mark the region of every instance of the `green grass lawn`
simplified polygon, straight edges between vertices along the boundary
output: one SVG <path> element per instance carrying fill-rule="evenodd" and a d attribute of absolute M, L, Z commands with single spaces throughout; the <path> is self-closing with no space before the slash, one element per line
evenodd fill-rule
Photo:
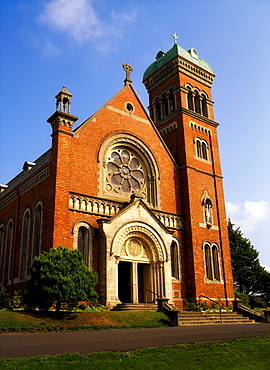
<path fill-rule="evenodd" d="M 93 353 L 85 355 L 81 355 L 77 353 L 54 356 L 42 356 L 29 358 L 11 359 L 0 360 L 0 369 L 29 369 L 33 370 L 38 369 L 96 369 L 94 370 L 103 369 L 147 369 L 180 369 L 187 370 L 192 369 L 197 370 L 220 369 L 247 370 L 252 369 L 261 370 L 270 368 L 270 337 L 260 337 L 262 338 L 242 339 L 226 341 L 209 342 L 152 348 L 127 352 L 109 352 Z"/>
<path fill-rule="evenodd" d="M 37 311 L 30 313 L 22 311 L 0 311 L 0 332 L 38 332 L 61 331 L 101 330 L 108 329 L 146 328 L 149 328 L 169 326 L 169 321 L 167 316 L 160 312 L 143 311 L 129 312 L 106 311 L 96 312 L 74 312 L 68 313 L 64 312 L 60 312 L 60 316 L 56 316 L 56 313 L 52 311 L 46 312 Z"/>

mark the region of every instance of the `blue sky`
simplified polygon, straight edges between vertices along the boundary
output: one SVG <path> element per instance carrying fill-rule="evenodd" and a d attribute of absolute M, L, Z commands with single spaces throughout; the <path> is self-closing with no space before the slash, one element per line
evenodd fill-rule
<path fill-rule="evenodd" d="M 20 171 L 25 160 L 32 162 L 51 146 L 51 129 L 46 120 L 55 110 L 55 96 L 64 85 L 73 95 L 71 113 L 80 117 L 78 125 L 96 111 L 122 87 L 125 76 L 121 65 L 128 61 L 134 69 L 132 75 L 133 85 L 146 108 L 148 104 L 147 92 L 141 82 L 144 70 L 154 59 L 159 50 L 169 51 L 173 44 L 172 32 L 176 32 L 179 38 L 178 44 L 187 49 L 193 47 L 197 49 L 201 58 L 205 59 L 214 69 L 216 76 L 213 89 L 215 119 L 219 124 L 219 139 L 228 215 L 260 253 L 260 262 L 270 270 L 270 167 L 269 163 L 270 129 L 269 109 L 270 103 L 270 0 L 180 0 L 176 1 L 142 0 L 0 0 L 0 29 L 1 41 L 0 68 L 0 183 L 5 184 Z"/>

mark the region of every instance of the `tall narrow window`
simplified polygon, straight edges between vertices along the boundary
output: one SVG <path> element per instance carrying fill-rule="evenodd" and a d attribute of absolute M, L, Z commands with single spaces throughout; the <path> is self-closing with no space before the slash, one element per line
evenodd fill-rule
<path fill-rule="evenodd" d="M 80 227 L 78 231 L 78 249 L 81 253 L 83 257 L 84 261 L 87 266 L 88 263 L 88 249 L 89 239 L 88 230 L 84 227 Z"/>
<path fill-rule="evenodd" d="M 175 107 L 175 101 L 173 91 L 175 89 L 171 88 L 170 88 L 169 92 L 170 90 L 169 96 L 170 112 L 174 112 L 176 108 Z"/>
<path fill-rule="evenodd" d="M 166 94 L 167 93 L 163 93 L 162 96 L 163 104 L 163 108 L 164 116 L 167 116 L 169 114 L 168 101 Z"/>
<path fill-rule="evenodd" d="M 205 95 L 202 95 L 202 112 L 203 116 L 208 117 L 207 101 Z"/>
<path fill-rule="evenodd" d="M 202 141 L 202 151 L 201 155 L 202 153 L 202 158 L 206 160 L 208 160 L 207 151 L 207 146 L 205 141 Z"/>
<path fill-rule="evenodd" d="M 212 250 L 213 262 L 214 278 L 214 279 L 219 280 L 220 280 L 220 275 L 219 262 L 218 249 L 216 245 L 213 245 Z"/>
<path fill-rule="evenodd" d="M 73 248 L 76 249 L 81 252 L 85 264 L 90 270 L 92 267 L 92 246 L 93 230 L 89 224 L 83 221 L 82 221 L 80 222 L 79 222 L 75 225 L 73 230 L 74 236 Z"/>
<path fill-rule="evenodd" d="M 196 150 L 197 154 L 196 152 L 198 158 L 201 158 L 202 157 L 202 153 L 201 142 L 200 140 L 196 140 Z"/>
<path fill-rule="evenodd" d="M 161 120 L 161 108 L 160 99 L 158 98 L 156 98 L 155 103 L 156 114 L 156 118 L 157 120 Z"/>
<path fill-rule="evenodd" d="M 196 154 L 197 158 L 200 158 L 206 160 L 204 161 L 208 161 L 208 150 L 207 141 L 203 140 L 198 137 L 196 139 L 195 137 L 196 150 Z"/>
<path fill-rule="evenodd" d="M 195 93 L 194 103 L 195 101 L 195 112 L 199 114 L 201 114 L 201 108 L 200 97 L 197 91 Z"/>
<path fill-rule="evenodd" d="M 21 247 L 20 262 L 20 280 L 25 280 L 27 271 L 27 260 L 29 244 L 29 240 L 30 220 L 30 215 L 29 211 L 26 211 L 23 218 L 22 231 Z"/>
<path fill-rule="evenodd" d="M 13 238 L 13 224 L 12 220 L 8 222 L 7 231 L 6 247 L 5 254 L 4 267 L 3 276 L 3 285 L 7 285 L 8 284 L 10 269 L 10 261 L 11 253 Z"/>
<path fill-rule="evenodd" d="M 205 262 L 206 278 L 209 280 L 217 282 L 221 280 L 220 277 L 219 253 L 218 246 L 215 244 L 211 244 L 207 242 L 204 246 Z"/>
<path fill-rule="evenodd" d="M 171 253 L 171 265 L 172 277 L 173 277 L 179 280 L 180 276 L 179 259 L 179 252 L 177 243 L 174 240 L 171 245 L 170 251 Z"/>
<path fill-rule="evenodd" d="M 4 225 L 0 225 L 0 263 L 2 259 L 3 248 L 4 246 Z"/>
<path fill-rule="evenodd" d="M 213 280 L 212 268 L 212 264 L 211 251 L 210 246 L 211 245 L 207 244 L 205 246 L 205 262 L 206 272 L 206 276 L 209 280 Z"/>
<path fill-rule="evenodd" d="M 34 222 L 33 241 L 33 246 L 32 257 L 39 256 L 41 247 L 41 242 L 42 222 L 42 211 L 43 213 L 42 205 L 40 202 L 36 207 L 34 217 Z"/>
<path fill-rule="evenodd" d="M 193 96 L 193 94 L 191 90 L 189 88 L 188 97 L 187 95 L 188 99 L 188 109 L 192 110 L 193 111 L 194 111 Z"/>

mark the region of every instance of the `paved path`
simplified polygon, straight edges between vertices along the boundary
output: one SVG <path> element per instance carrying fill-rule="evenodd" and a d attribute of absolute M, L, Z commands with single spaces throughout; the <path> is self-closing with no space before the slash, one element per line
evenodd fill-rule
<path fill-rule="evenodd" d="M 248 338 L 260 336 L 270 336 L 270 324 L 242 324 L 240 325 L 216 325 L 163 328 L 141 329 L 118 330 L 96 331 L 52 333 L 9 334 L 0 334 L 0 358 L 25 357 L 43 355 L 54 355 L 74 352 L 85 353 L 105 351 L 126 351 L 150 347 L 188 343 L 244 338 Z"/>

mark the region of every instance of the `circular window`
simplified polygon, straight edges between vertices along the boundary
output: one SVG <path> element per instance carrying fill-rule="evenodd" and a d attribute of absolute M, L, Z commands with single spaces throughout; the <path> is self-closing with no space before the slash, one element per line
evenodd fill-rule
<path fill-rule="evenodd" d="M 144 175 L 139 160 L 131 153 L 126 150 L 114 150 L 108 159 L 107 168 L 108 174 L 112 185 L 119 190 L 122 190 L 122 192 L 127 193 L 140 191 L 144 183 Z"/>
<path fill-rule="evenodd" d="M 126 103 L 126 105 L 125 106 L 127 111 L 129 112 L 133 112 L 134 110 L 134 106 L 130 103 Z"/>

